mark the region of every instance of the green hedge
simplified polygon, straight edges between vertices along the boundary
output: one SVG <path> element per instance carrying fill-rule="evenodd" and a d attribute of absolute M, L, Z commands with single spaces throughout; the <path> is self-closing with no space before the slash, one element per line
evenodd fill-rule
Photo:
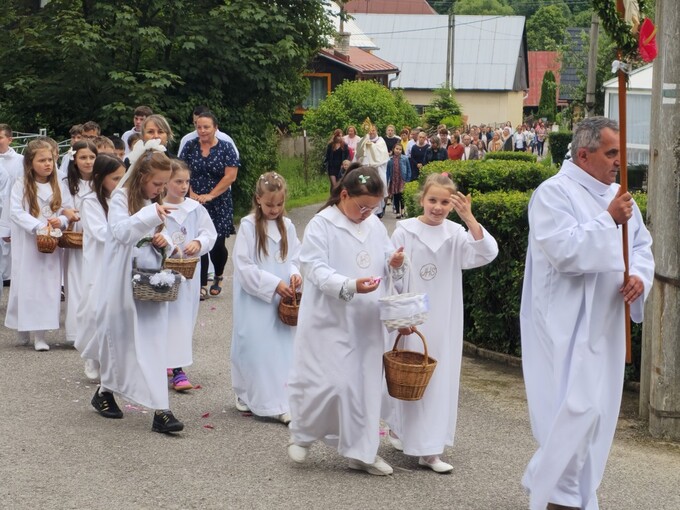
<path fill-rule="evenodd" d="M 496 152 L 487 152 L 483 160 L 512 160 L 517 161 L 536 162 L 538 157 L 534 154 L 527 152 L 494 151 Z"/>
<path fill-rule="evenodd" d="M 465 339 L 480 347 L 515 356 L 521 356 L 521 344 L 519 324 L 519 313 L 528 235 L 528 225 L 527 208 L 532 190 L 495 190 L 484 193 L 472 186 L 466 167 L 476 162 L 464 162 L 448 162 L 450 172 L 453 177 L 462 177 L 461 181 L 469 188 L 464 192 L 471 192 L 473 196 L 472 208 L 476 218 L 497 240 L 499 247 L 499 255 L 492 263 L 481 268 L 465 271 L 463 280 L 464 290 Z M 628 380 L 639 380 L 639 374 L 642 327 L 633 324 L 632 337 L 633 365 L 627 368 L 626 376 Z M 416 216 L 423 211 L 416 202 L 420 184 L 416 182 L 407 183 L 404 193 L 405 200 L 410 216 Z M 643 193 L 633 193 L 643 217 L 646 217 L 647 196 Z M 439 164 L 432 163 L 423 168 L 422 179 L 434 171 L 440 171 L 440 165 L 447 165 L 447 161 Z M 499 187 L 507 182 L 505 172 L 499 172 L 494 182 Z M 448 218 L 460 224 L 461 222 L 454 211 Z M 487 188 L 490 178 L 481 180 Z M 551 169 L 548 176 L 556 171 Z"/>
<path fill-rule="evenodd" d="M 553 132 L 549 133 L 548 140 L 553 162 L 561 164 L 568 150 L 568 144 L 572 141 L 573 132 L 563 132 Z"/>

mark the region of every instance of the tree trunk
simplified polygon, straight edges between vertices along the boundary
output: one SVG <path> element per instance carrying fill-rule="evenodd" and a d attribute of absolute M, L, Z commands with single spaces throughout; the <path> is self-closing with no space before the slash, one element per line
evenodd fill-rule
<path fill-rule="evenodd" d="M 678 240 L 680 229 L 680 105 L 677 101 L 677 85 L 680 81 L 680 47 L 677 43 L 680 26 L 680 13 L 675 0 L 658 0 L 656 10 L 658 25 L 657 41 L 660 52 L 654 63 L 652 106 L 649 181 L 648 223 L 653 236 L 656 273 L 650 301 L 647 305 L 644 332 L 640 404 L 641 414 L 649 416 L 649 429 L 653 436 L 680 441 L 680 322 L 680 244 Z"/>

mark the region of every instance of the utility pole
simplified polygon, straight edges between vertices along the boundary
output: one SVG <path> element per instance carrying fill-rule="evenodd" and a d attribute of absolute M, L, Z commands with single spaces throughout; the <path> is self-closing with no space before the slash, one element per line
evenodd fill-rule
<path fill-rule="evenodd" d="M 450 11 L 448 15 L 447 36 L 447 47 L 446 70 L 446 77 L 445 82 L 446 88 L 453 88 L 452 79 L 453 55 L 454 20 L 452 11 Z"/>
<path fill-rule="evenodd" d="M 591 19 L 589 56 L 588 61 L 588 66 L 585 103 L 586 105 L 586 117 L 590 117 L 594 115 L 596 84 L 596 79 L 598 51 L 599 18 L 596 12 L 593 12 Z"/>
<path fill-rule="evenodd" d="M 677 178 L 680 167 L 680 105 L 677 88 L 680 83 L 680 47 L 677 43 L 677 35 L 680 31 L 680 11 L 675 0 L 656 0 L 657 42 L 659 54 L 654 63 L 651 115 L 650 164 L 648 179 L 648 206 L 647 221 L 654 240 L 653 250 L 656 264 L 654 284 L 645 311 L 645 317 L 640 402 L 640 414 L 649 416 L 649 429 L 652 435 L 676 441 L 680 440 L 680 336 L 680 244 L 677 239 L 680 228 L 680 212 L 677 198 L 680 194 L 680 182 Z"/>

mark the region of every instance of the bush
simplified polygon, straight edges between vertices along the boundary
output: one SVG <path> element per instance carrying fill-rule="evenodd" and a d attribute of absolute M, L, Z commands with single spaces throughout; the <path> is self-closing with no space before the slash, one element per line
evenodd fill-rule
<path fill-rule="evenodd" d="M 545 118 L 550 122 L 555 121 L 557 113 L 557 86 L 555 77 L 552 71 L 549 70 L 544 73 L 538 110 L 538 117 Z"/>
<path fill-rule="evenodd" d="M 383 135 L 388 124 L 394 124 L 398 132 L 404 125 L 415 126 L 418 122 L 418 116 L 414 108 L 405 99 L 401 91 L 392 91 L 372 80 L 365 81 L 346 81 L 340 85 L 325 99 L 319 104 L 318 108 L 312 109 L 305 114 L 302 125 L 314 139 L 314 143 L 320 143 L 325 146 L 334 129 L 339 128 L 345 130 L 349 124 L 353 124 L 361 131 L 360 126 L 368 116 Z M 360 137 L 365 133 L 359 132 Z"/>
<path fill-rule="evenodd" d="M 454 90 L 450 88 L 441 88 L 434 91 L 434 97 L 430 105 L 426 107 L 423 117 L 423 121 L 430 131 L 434 129 L 440 124 L 445 124 L 449 128 L 462 126 L 462 111 L 460 105 L 455 98 Z"/>
<path fill-rule="evenodd" d="M 537 155 L 527 152 L 496 151 L 497 152 L 487 152 L 483 160 L 511 160 L 516 161 L 537 162 Z"/>
<path fill-rule="evenodd" d="M 553 132 L 549 133 L 548 140 L 553 162 L 561 164 L 568 150 L 568 146 L 572 139 L 572 132 L 561 132 Z"/>

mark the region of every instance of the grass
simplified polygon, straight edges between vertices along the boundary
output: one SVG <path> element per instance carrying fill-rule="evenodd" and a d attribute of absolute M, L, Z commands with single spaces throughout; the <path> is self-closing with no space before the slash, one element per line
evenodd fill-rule
<path fill-rule="evenodd" d="M 308 178 L 305 182 L 303 159 L 299 157 L 280 157 L 278 167 L 278 171 L 286 180 L 288 188 L 288 198 L 286 204 L 286 208 L 290 210 L 294 208 L 323 202 L 329 197 L 329 182 L 328 177 L 310 166 L 308 169 Z"/>

